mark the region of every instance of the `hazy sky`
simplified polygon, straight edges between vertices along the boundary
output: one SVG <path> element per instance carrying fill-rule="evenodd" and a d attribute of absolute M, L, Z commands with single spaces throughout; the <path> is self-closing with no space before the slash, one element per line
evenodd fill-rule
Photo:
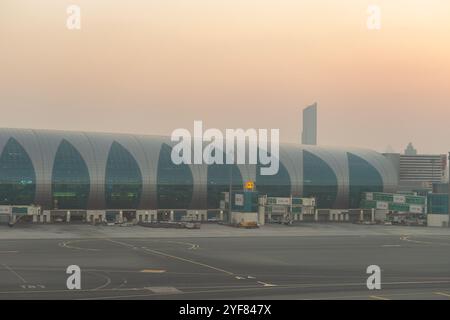
<path fill-rule="evenodd" d="M 40 128 L 156 134 L 169 134 L 177 127 L 192 129 L 194 120 L 203 120 L 206 127 L 229 128 L 280 128 L 281 140 L 290 142 L 299 141 L 301 129 L 301 109 L 317 100 L 319 109 L 319 144 L 360 146 L 382 151 L 390 144 L 395 151 L 401 151 L 411 140 L 419 152 L 450 152 L 450 0 L 442 0 L 186 0 L 0 0 L 0 127 Z M 81 30 L 71 31 L 66 28 L 66 6 L 77 3 L 81 9 Z M 367 9 L 371 3 L 381 7 L 381 31 L 370 30 L 366 27 Z"/>

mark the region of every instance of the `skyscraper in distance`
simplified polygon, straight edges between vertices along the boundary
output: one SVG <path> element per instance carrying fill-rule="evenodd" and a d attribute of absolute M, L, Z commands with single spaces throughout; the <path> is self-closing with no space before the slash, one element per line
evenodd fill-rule
<path fill-rule="evenodd" d="M 413 146 L 411 142 L 410 142 L 407 146 L 404 153 L 406 155 L 417 155 L 417 151 Z"/>
<path fill-rule="evenodd" d="M 317 103 L 314 103 L 303 110 L 303 128 L 301 140 L 302 144 L 313 145 L 317 145 Z"/>

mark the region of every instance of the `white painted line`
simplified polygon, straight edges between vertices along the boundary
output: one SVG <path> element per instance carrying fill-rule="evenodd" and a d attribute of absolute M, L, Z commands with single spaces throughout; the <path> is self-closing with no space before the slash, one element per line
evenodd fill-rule
<path fill-rule="evenodd" d="M 256 282 L 264 286 L 265 287 L 273 287 L 277 286 L 275 284 L 271 284 L 260 281 L 258 281 Z"/>
<path fill-rule="evenodd" d="M 61 243 L 59 243 L 59 246 L 71 249 L 83 250 L 88 251 L 101 251 L 100 249 L 90 248 L 85 248 L 68 245 L 70 244 L 78 242 L 88 241 L 92 241 L 94 239 L 87 239 L 85 240 L 77 240 L 65 241 Z"/>
<path fill-rule="evenodd" d="M 17 253 L 20 251 L 0 251 L 0 253 Z"/>
<path fill-rule="evenodd" d="M 382 245 L 382 247 L 401 247 L 401 245 L 396 244 L 394 245 Z"/>
<path fill-rule="evenodd" d="M 449 294 L 442 292 L 434 292 L 435 296 L 436 295 L 444 296 L 450 298 L 450 294 Z"/>
<path fill-rule="evenodd" d="M 12 273 L 24 283 L 26 284 L 27 282 L 26 280 L 11 268 L 5 264 L 3 264 L 4 268 L 11 272 Z"/>
<path fill-rule="evenodd" d="M 114 289 L 119 289 L 123 287 L 123 286 L 127 284 L 127 280 L 125 279 L 123 279 L 123 282 L 116 288 Z"/>
<path fill-rule="evenodd" d="M 104 278 L 105 280 L 106 278 L 106 282 L 102 285 L 93 289 L 92 290 L 92 291 L 96 291 L 107 287 L 110 283 L 111 285 L 111 278 L 103 274 L 94 272 L 90 272 L 90 273 Z"/>
<path fill-rule="evenodd" d="M 172 258 L 178 260 L 201 266 L 221 272 L 230 275 L 234 275 L 233 273 L 223 269 L 219 268 L 203 263 L 193 260 L 173 255 L 160 251 L 151 249 L 144 247 L 141 248 L 147 252 L 149 252 L 155 254 Z M 108 241 L 122 245 L 130 247 L 135 247 L 133 246 L 123 242 L 110 239 L 107 239 Z"/>
<path fill-rule="evenodd" d="M 369 297 L 376 300 L 391 300 L 389 299 L 381 296 L 377 296 L 374 295 L 370 296 Z"/>
<path fill-rule="evenodd" d="M 399 238 L 401 239 L 400 240 L 406 241 L 408 242 L 422 244 L 433 245 L 446 246 L 450 246 L 450 243 L 446 243 L 431 241 L 422 241 L 409 239 L 409 236 L 403 236 Z"/>
<path fill-rule="evenodd" d="M 197 244 L 192 243 L 188 242 L 176 241 L 165 240 L 161 240 L 160 242 L 167 243 L 173 243 L 178 244 L 187 245 L 189 246 L 188 250 L 195 250 L 199 248 L 199 245 Z"/>

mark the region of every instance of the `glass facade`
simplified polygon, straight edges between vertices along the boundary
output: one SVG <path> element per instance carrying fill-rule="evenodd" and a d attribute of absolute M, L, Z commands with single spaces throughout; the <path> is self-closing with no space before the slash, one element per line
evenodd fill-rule
<path fill-rule="evenodd" d="M 383 192 L 383 182 L 382 178 L 380 174 L 372 165 L 362 158 L 351 153 L 347 153 L 349 170 L 349 208 L 359 208 L 360 206 L 361 197 L 363 192 Z"/>
<path fill-rule="evenodd" d="M 303 197 L 314 197 L 316 200 L 316 206 L 319 208 L 332 208 L 336 199 L 338 187 L 336 174 L 334 172 L 326 162 L 317 156 L 305 150 L 303 152 Z"/>
<path fill-rule="evenodd" d="M 245 172 L 255 179 L 255 188 L 259 193 L 277 197 L 288 197 L 293 192 L 302 192 L 301 196 L 317 198 L 317 208 L 333 208 L 339 205 L 342 209 L 359 207 L 361 192 L 377 192 L 394 190 L 398 184 L 396 171 L 389 160 L 374 152 L 362 150 L 352 151 L 284 145 L 278 173 L 272 176 L 261 176 L 261 165 L 206 165 L 200 166 L 183 164 L 175 165 L 171 158 L 172 146 L 159 137 L 139 136 L 134 141 L 132 136 L 91 134 L 65 134 L 36 130 L 0 129 L 0 137 L 4 147 L 0 151 L 0 205 L 40 205 L 44 209 L 82 210 L 87 209 L 112 210 L 161 209 L 173 209 L 179 211 L 183 209 L 204 209 L 215 210 L 220 208 L 221 192 L 228 192 L 231 168 L 234 190 L 242 190 L 245 183 Z M 152 163 L 145 164 L 133 156 L 138 147 L 143 158 Z M 130 148 L 125 142 L 120 144 L 122 136 L 134 146 Z M 143 179 L 144 174 L 154 174 L 153 179 Z M 90 155 L 89 159 L 83 158 L 85 149 Z M 334 171 L 333 162 L 342 170 Z M 436 200 L 436 211 L 446 211 L 438 206 Z M 292 170 L 295 175 L 291 177 L 286 169 Z M 377 164 L 377 168 L 371 165 L 372 158 Z M 301 156 L 304 161 L 294 159 Z M 349 167 L 345 176 L 345 166 Z M 155 173 L 150 172 L 155 167 Z"/>
<path fill-rule="evenodd" d="M 445 214 L 447 215 L 449 211 L 449 196 L 448 194 L 444 194 L 432 193 L 433 194 L 428 194 L 428 199 L 427 204 L 428 208 L 427 212 L 430 214 Z"/>
<path fill-rule="evenodd" d="M 87 205 L 90 189 L 90 176 L 85 162 L 79 152 L 66 140 L 63 140 L 59 146 L 55 156 L 52 173 L 52 201 L 54 209 L 87 209 Z"/>
<path fill-rule="evenodd" d="M 0 157 L 0 204 L 5 205 L 11 204 L 22 205 L 32 204 L 34 202 L 36 185 L 36 177 L 34 168 L 30 158 L 24 149 L 14 138 L 10 138 L 6 144 Z"/>
<path fill-rule="evenodd" d="M 256 172 L 256 189 L 260 195 L 266 195 L 274 197 L 291 197 L 291 180 L 288 172 L 285 167 L 281 161 L 279 161 L 279 169 L 276 175 L 261 175 L 261 169 L 262 165 L 258 164 Z"/>
<path fill-rule="evenodd" d="M 137 209 L 139 205 L 142 191 L 142 175 L 138 164 L 130 152 L 117 142 L 113 142 L 110 149 L 107 161 L 105 177 L 105 191 L 106 205 L 107 209 Z"/>
<path fill-rule="evenodd" d="M 158 208 L 163 209 L 185 209 L 190 208 L 193 194 L 193 177 L 189 165 L 185 164 L 177 165 L 172 162 L 171 155 L 172 147 L 164 143 L 161 147 L 158 163 L 157 180 L 157 198 Z"/>
<path fill-rule="evenodd" d="M 216 164 L 208 165 L 207 180 L 207 208 L 212 209 L 216 209 L 220 208 L 220 200 L 222 192 L 229 192 L 230 176 L 230 167 L 232 172 L 232 190 L 242 190 L 243 186 L 243 180 L 239 169 L 237 165 Z"/>

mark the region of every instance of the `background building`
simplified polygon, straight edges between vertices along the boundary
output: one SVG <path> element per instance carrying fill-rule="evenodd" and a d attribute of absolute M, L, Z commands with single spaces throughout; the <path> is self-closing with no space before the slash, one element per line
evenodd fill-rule
<path fill-rule="evenodd" d="M 167 137 L 135 135 L 16 129 L 0 129 L 0 205 L 36 204 L 48 209 L 198 209 L 219 208 L 221 192 L 228 191 L 231 171 L 234 189 L 242 189 L 245 181 L 255 181 L 257 192 L 271 196 L 293 196 L 315 197 L 318 208 L 358 208 L 362 192 L 393 192 L 397 186 L 397 174 L 390 161 L 377 152 L 363 149 L 347 149 L 285 144 L 280 146 L 280 164 L 278 174 L 271 176 L 260 175 L 260 165 L 175 165 L 171 160 L 172 141 Z"/>
<path fill-rule="evenodd" d="M 426 155 L 420 154 L 414 155 L 410 155 L 394 153 L 390 153 L 388 154 L 383 154 L 392 162 L 398 173 L 399 187 L 399 191 L 432 191 L 433 185 L 435 183 L 441 183 L 445 181 L 447 166 L 447 162 L 446 155 Z"/>
<path fill-rule="evenodd" d="M 303 110 L 303 123 L 302 140 L 302 144 L 309 145 L 317 145 L 317 103 L 312 104 L 314 105 L 309 106 Z"/>

